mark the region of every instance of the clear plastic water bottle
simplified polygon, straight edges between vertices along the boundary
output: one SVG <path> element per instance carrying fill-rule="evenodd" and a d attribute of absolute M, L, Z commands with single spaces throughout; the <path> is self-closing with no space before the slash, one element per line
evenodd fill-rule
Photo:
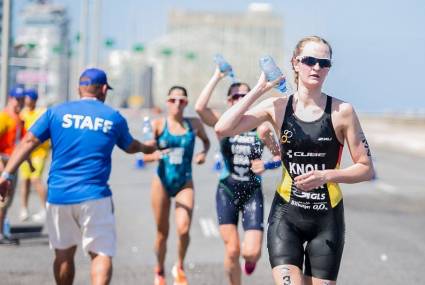
<path fill-rule="evenodd" d="M 149 117 L 147 116 L 145 116 L 143 120 L 143 141 L 149 141 L 154 139 L 153 131 L 151 121 Z"/>
<path fill-rule="evenodd" d="M 216 54 L 214 57 L 214 62 L 218 65 L 220 72 L 221 72 L 229 76 L 232 80 L 233 81 L 235 81 L 235 75 L 233 71 L 232 67 L 224 58 L 221 54 Z"/>
<path fill-rule="evenodd" d="M 214 171 L 219 172 L 223 167 L 223 158 L 221 152 L 217 151 L 214 156 L 214 165 L 213 167 Z"/>
<path fill-rule="evenodd" d="M 271 56 L 265 56 L 260 58 L 260 67 L 261 69 L 265 74 L 267 81 L 272 81 L 282 76 L 283 74 L 282 72 L 276 64 Z M 287 90 L 286 85 L 286 81 L 284 77 L 279 83 L 276 87 L 279 91 L 283 93 Z"/>

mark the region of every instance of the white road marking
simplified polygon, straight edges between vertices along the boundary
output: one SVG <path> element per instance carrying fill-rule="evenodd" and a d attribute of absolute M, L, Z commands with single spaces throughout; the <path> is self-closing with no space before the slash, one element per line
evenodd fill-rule
<path fill-rule="evenodd" d="M 217 237 L 219 236 L 219 232 L 214 222 L 211 218 L 200 218 L 199 221 L 201 228 L 202 231 L 205 237 Z"/>
<path fill-rule="evenodd" d="M 377 181 L 379 182 L 375 182 L 375 186 L 380 190 L 384 192 L 391 193 L 396 193 L 396 187 L 394 186 L 381 181 Z"/>

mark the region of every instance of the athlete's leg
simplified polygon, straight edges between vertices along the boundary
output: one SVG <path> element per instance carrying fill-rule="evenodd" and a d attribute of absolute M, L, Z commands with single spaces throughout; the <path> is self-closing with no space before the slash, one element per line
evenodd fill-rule
<path fill-rule="evenodd" d="M 273 268 L 272 273 L 273 271 L 273 278 L 276 285 L 303 285 L 303 275 L 301 270 L 298 266 L 285 264 L 287 265 L 279 265 Z"/>
<path fill-rule="evenodd" d="M 184 187 L 181 191 L 179 191 L 175 197 L 175 213 L 176 225 L 178 237 L 178 257 L 177 266 L 181 269 L 183 269 L 184 257 L 185 257 L 190 240 L 190 236 L 189 234 L 194 204 L 194 199 L 193 182 L 189 181 Z"/>
<path fill-rule="evenodd" d="M 91 266 L 91 284 L 94 285 L 100 285 L 109 284 L 112 276 L 112 257 L 103 255 L 95 254 L 97 253 L 89 252 L 92 261 Z"/>
<path fill-rule="evenodd" d="M 261 255 L 261 251 L 263 232 L 264 213 L 263 200 L 263 195 L 261 190 L 261 186 L 258 187 L 249 199 L 243 206 L 242 218 L 243 227 L 245 231 L 244 241 L 242 245 L 242 254 L 247 263 L 254 267 Z"/>
<path fill-rule="evenodd" d="M 76 250 L 77 246 L 73 246 L 66 249 L 55 249 L 55 258 L 53 266 L 54 275 L 57 285 L 71 285 L 73 282 L 75 271 L 74 257 Z"/>
<path fill-rule="evenodd" d="M 151 200 L 155 221 L 157 226 L 157 230 L 154 248 L 157 259 L 156 271 L 159 273 L 164 273 L 164 264 L 166 252 L 166 244 L 168 236 L 169 228 L 169 218 L 170 206 L 171 200 L 161 182 L 158 176 L 154 176 L 152 183 Z"/>
<path fill-rule="evenodd" d="M 22 180 L 21 197 L 21 210 L 25 210 L 28 211 L 28 202 L 30 187 L 30 183 L 31 183 L 30 179 L 24 179 Z"/>
<path fill-rule="evenodd" d="M 234 285 L 241 285 L 241 270 L 239 261 L 240 253 L 240 246 L 238 230 L 236 225 L 232 224 L 224 224 L 220 226 L 220 232 L 223 240 L 225 244 L 225 252 L 224 265 L 225 269 L 229 282 L 229 284 Z"/>
<path fill-rule="evenodd" d="M 46 189 L 44 184 L 41 179 L 42 178 L 37 177 L 32 179 L 31 182 L 37 192 L 40 199 L 41 204 L 43 208 L 45 208 L 46 196 Z"/>
<path fill-rule="evenodd" d="M 242 255 L 245 260 L 250 263 L 256 263 L 259 259 L 261 255 L 261 249 L 262 243 L 263 231 L 259 230 L 246 230 L 244 236 L 244 240 L 242 244 Z"/>

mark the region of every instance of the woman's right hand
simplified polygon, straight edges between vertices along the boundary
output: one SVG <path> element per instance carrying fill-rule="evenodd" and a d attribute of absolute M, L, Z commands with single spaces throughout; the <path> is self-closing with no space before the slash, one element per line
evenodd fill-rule
<path fill-rule="evenodd" d="M 262 72 L 259 79 L 258 80 L 256 86 L 254 87 L 257 91 L 261 95 L 265 93 L 274 87 L 278 85 L 281 80 L 285 78 L 286 77 L 282 75 L 282 76 L 272 81 L 267 81 L 266 77 L 264 72 Z"/>
<path fill-rule="evenodd" d="M 221 72 L 218 66 L 216 66 L 216 68 L 214 72 L 213 77 L 219 79 L 219 80 L 225 77 L 226 75 L 225 73 Z"/>

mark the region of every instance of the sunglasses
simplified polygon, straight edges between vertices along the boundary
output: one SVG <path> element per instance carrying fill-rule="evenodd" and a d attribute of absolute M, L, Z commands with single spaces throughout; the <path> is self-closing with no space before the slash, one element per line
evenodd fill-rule
<path fill-rule="evenodd" d="M 238 94 L 234 94 L 230 96 L 229 100 L 238 100 L 244 97 L 246 94 L 242 94 L 236 93 Z"/>
<path fill-rule="evenodd" d="M 297 60 L 306 65 L 312 67 L 316 65 L 318 63 L 320 68 L 330 68 L 332 64 L 330 59 L 321 59 L 310 56 L 304 56 L 302 57 L 298 57 Z"/>
<path fill-rule="evenodd" d="M 170 98 L 166 101 L 173 104 L 174 104 L 178 102 L 181 105 L 186 105 L 188 103 L 187 99 L 179 98 Z"/>

